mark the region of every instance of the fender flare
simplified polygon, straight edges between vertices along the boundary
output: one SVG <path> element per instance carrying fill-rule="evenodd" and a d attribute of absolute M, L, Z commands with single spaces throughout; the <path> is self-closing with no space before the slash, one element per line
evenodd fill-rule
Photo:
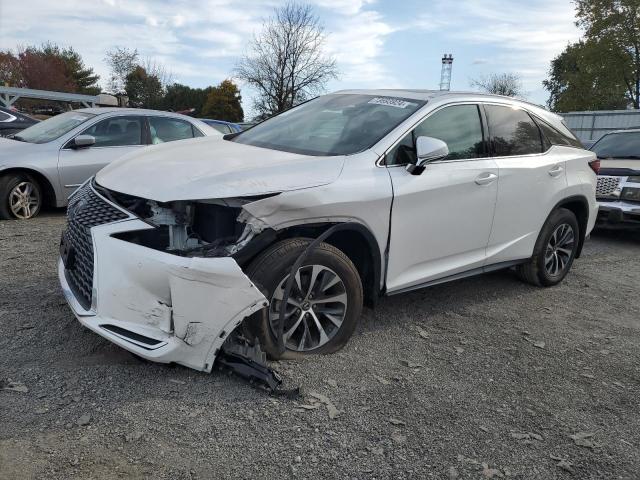
<path fill-rule="evenodd" d="M 561 200 L 552 208 L 545 220 L 546 221 L 553 212 L 560 208 L 562 208 L 566 205 L 578 202 L 582 205 L 586 213 L 586 219 L 584 223 L 584 226 L 588 225 L 590 213 L 589 203 L 585 195 L 572 195 Z M 575 258 L 579 258 L 581 254 L 586 236 L 586 230 L 581 223 L 578 217 L 577 219 L 580 225 L 580 235 L 578 243 L 578 247 L 576 253 Z"/>

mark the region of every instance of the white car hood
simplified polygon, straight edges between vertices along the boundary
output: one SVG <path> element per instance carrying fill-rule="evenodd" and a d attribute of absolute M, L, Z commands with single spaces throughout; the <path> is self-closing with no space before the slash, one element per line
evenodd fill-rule
<path fill-rule="evenodd" d="M 256 147 L 216 138 L 200 138 L 192 140 L 180 141 L 148 147 L 141 151 L 127 155 L 107 166 L 96 175 L 97 184 L 111 190 L 161 202 L 248 196 L 295 190 L 328 184 L 336 180 L 341 173 L 345 157 L 319 157 L 296 154 Z"/>

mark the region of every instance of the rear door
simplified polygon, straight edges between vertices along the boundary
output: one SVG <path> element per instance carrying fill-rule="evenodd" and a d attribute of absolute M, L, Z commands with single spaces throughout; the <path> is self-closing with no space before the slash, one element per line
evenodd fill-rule
<path fill-rule="evenodd" d="M 179 140 L 194 138 L 194 136 L 202 136 L 198 130 L 190 123 L 181 119 L 169 117 L 149 117 L 149 124 L 151 143 L 156 144 L 164 143 Z"/>
<path fill-rule="evenodd" d="M 494 159 L 487 158 L 486 141 L 479 107 L 475 104 L 459 104 L 444 107 L 432 113 L 408 134 L 387 154 L 386 161 L 392 182 L 394 195 L 391 219 L 391 227 L 386 285 L 389 293 L 406 290 L 434 280 L 481 267 L 484 263 L 496 201 L 498 172 Z M 408 163 L 415 163 L 415 140 L 420 136 L 439 138 L 447 143 L 450 153 L 445 159 L 428 164 L 422 175 L 412 175 L 403 167 Z"/>
<path fill-rule="evenodd" d="M 61 184 L 67 197 L 81 184 L 96 173 L 110 162 L 122 156 L 145 146 L 146 141 L 144 117 L 139 116 L 113 116 L 99 121 L 82 131 L 79 135 L 91 135 L 96 138 L 96 143 L 91 147 L 76 149 L 72 148 L 73 139 L 66 143 L 60 151 L 58 167 Z"/>
<path fill-rule="evenodd" d="M 499 169 L 498 195 L 495 216 L 487 253 L 487 264 L 493 264 L 528 258 L 532 255 L 534 246 L 543 224 L 567 187 L 565 157 L 556 150 L 563 147 L 553 147 L 546 139 L 530 114 L 524 110 L 505 105 L 484 104 L 489 131 L 492 156 Z"/>

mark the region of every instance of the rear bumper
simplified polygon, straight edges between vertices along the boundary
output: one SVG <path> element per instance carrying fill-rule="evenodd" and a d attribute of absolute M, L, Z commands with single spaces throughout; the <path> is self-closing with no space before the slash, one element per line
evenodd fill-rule
<path fill-rule="evenodd" d="M 640 204 L 622 201 L 613 201 L 609 202 L 601 201 L 598 203 L 599 207 L 597 218 L 597 226 L 602 227 L 617 228 L 624 228 L 635 227 L 640 228 Z"/>
<path fill-rule="evenodd" d="M 58 264 L 59 280 L 64 294 L 73 312 L 82 325 L 123 348 L 151 361 L 180 364 L 197 370 L 210 371 L 218 351 L 228 335 L 248 316 L 267 305 L 266 299 L 242 271 L 233 258 L 188 258 L 176 256 L 111 237 L 114 233 L 151 227 L 138 219 L 132 219 L 91 228 L 94 253 L 93 296 L 90 309 L 84 309 L 70 287 L 62 260 Z"/>

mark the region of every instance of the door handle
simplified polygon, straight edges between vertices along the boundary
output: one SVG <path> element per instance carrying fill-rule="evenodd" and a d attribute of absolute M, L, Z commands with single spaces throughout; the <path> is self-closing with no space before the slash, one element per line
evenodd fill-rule
<path fill-rule="evenodd" d="M 549 175 L 552 177 L 557 177 L 562 174 L 562 173 L 564 169 L 561 165 L 555 165 L 553 168 L 548 171 Z"/>
<path fill-rule="evenodd" d="M 487 172 L 481 174 L 475 179 L 475 183 L 478 185 L 488 185 L 494 182 L 497 177 L 497 175 L 493 173 Z"/>

